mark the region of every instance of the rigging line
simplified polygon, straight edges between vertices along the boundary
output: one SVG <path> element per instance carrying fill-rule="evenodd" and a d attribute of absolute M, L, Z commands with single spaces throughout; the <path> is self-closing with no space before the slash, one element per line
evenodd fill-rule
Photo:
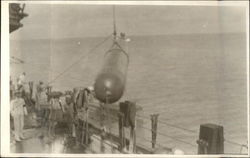
<path fill-rule="evenodd" d="M 196 147 L 196 145 L 190 143 L 179 139 L 173 137 L 160 132 L 157 132 L 153 130 L 143 126 L 139 126 L 143 128 L 143 129 L 147 129 L 146 130 L 154 132 L 162 136 L 164 136 L 172 139 L 186 144 Z"/>
<path fill-rule="evenodd" d="M 152 141 L 145 138 L 141 136 L 137 135 L 137 137 L 141 138 L 146 141 L 152 143 Z M 167 147 L 158 143 L 155 144 L 158 145 L 160 147 L 171 149 L 170 147 Z M 89 117 L 94 120 L 98 121 L 100 120 L 93 118 L 95 117 Z M 114 134 L 114 133 L 110 131 L 110 134 Z M 112 139 L 111 140 L 112 142 Z"/>
<path fill-rule="evenodd" d="M 111 147 L 116 148 L 114 149 L 119 149 L 114 145 L 110 144 L 104 141 L 104 143 Z M 98 137 L 94 135 L 91 136 L 95 138 L 100 141 L 101 141 L 101 138 Z"/>
<path fill-rule="evenodd" d="M 248 146 L 246 145 L 242 145 L 240 149 L 240 154 L 242 154 L 243 147 L 244 148 L 248 149 Z"/>
<path fill-rule="evenodd" d="M 179 129 L 193 133 L 197 133 L 193 130 L 192 130 L 181 127 L 171 124 L 166 123 L 160 120 L 158 120 L 159 123 L 164 125 L 173 127 Z M 136 115 L 136 116 L 147 119 L 151 119 L 150 118 L 139 116 L 141 115 Z"/>
<path fill-rule="evenodd" d="M 114 31 L 113 29 L 114 33 L 113 31 L 114 38 L 116 38 L 116 33 L 117 35 L 116 28 L 116 22 L 115 9 L 115 5 L 113 5 L 113 27 Z"/>
<path fill-rule="evenodd" d="M 94 108 L 100 110 L 101 107 L 99 107 L 95 105 L 91 104 L 91 106 L 89 107 Z M 104 109 L 109 111 L 116 110 L 109 107 L 105 107 Z M 109 115 L 113 118 L 115 118 L 115 120 L 118 120 L 118 117 L 114 117 L 117 115 L 111 115 L 113 114 Z"/>
<path fill-rule="evenodd" d="M 66 72 L 72 68 L 75 64 L 82 60 L 83 57 L 85 57 L 85 54 L 81 56 L 77 61 L 73 63 L 63 71 L 59 74 L 52 80 L 47 84 L 49 84 L 53 83 L 55 81 L 60 77 Z M 92 48 L 87 54 L 91 53 L 92 52 L 97 48 L 103 44 L 105 42 L 112 36 L 110 34 L 109 36 L 99 43 Z"/>
<path fill-rule="evenodd" d="M 165 94 L 163 95 L 150 97 L 146 97 L 136 98 L 135 100 L 139 101 L 137 102 L 143 102 L 141 101 L 148 100 L 157 99 L 161 98 L 159 99 L 164 98 L 165 98 L 171 95 L 172 94 Z"/>
<path fill-rule="evenodd" d="M 156 113 L 158 114 L 163 114 L 168 112 L 170 111 L 163 111 L 161 112 Z"/>
<path fill-rule="evenodd" d="M 183 130 L 191 133 L 196 133 L 196 131 L 188 129 L 181 127 L 171 124 L 166 123 L 160 120 L 158 120 L 159 123 L 165 125 L 165 126 L 169 126 L 173 127 L 177 129 Z M 117 117 L 110 115 L 109 118 L 110 116 L 113 121 L 117 121 L 118 120 Z M 136 116 L 142 118 L 149 119 L 151 118 L 143 117 L 145 116 L 136 115 Z M 95 110 L 90 110 L 93 111 Z"/>
<path fill-rule="evenodd" d="M 42 68 L 40 67 L 36 64 L 28 62 L 23 62 L 25 63 L 21 63 L 23 64 L 35 66 L 32 68 L 35 68 L 39 70 L 43 69 L 43 71 L 45 71 L 49 73 L 51 72 L 54 73 L 52 72 L 60 73 L 58 71 L 54 71 L 50 69 L 52 68 L 44 67 Z M 80 82 L 81 81 L 86 81 L 73 76 L 67 76 L 67 79 L 71 79 L 76 80 Z M 18 63 L 16 64 L 21 64 L 19 63 Z M 41 63 L 40 65 L 42 65 Z M 69 85 L 68 87 L 70 87 Z"/>
<path fill-rule="evenodd" d="M 161 100 L 163 101 L 158 102 L 160 101 L 156 102 L 154 102 L 147 104 L 141 105 L 143 104 L 137 104 L 140 105 L 143 109 L 144 111 L 148 110 L 147 111 L 149 110 L 150 112 L 153 108 L 154 110 L 156 105 L 158 110 L 159 108 L 159 107 L 163 109 L 164 108 L 165 108 L 167 104 L 166 101 L 167 100 Z"/>
<path fill-rule="evenodd" d="M 169 126 L 173 127 L 177 129 L 183 130 L 191 133 L 196 133 L 196 131 L 188 129 L 181 127 L 171 124 L 166 123 L 161 120 L 158 120 L 159 123 L 165 125 L 165 126 Z M 150 120 L 150 118 L 143 116 L 139 115 L 135 115 L 138 117 L 148 119 Z M 114 121 L 118 120 L 117 117 L 109 115 L 111 116 L 108 117 L 114 118 Z"/>
<path fill-rule="evenodd" d="M 224 139 L 224 141 L 229 143 L 230 144 L 238 146 L 243 146 L 248 148 L 247 145 L 238 143 L 236 142 Z"/>
<path fill-rule="evenodd" d="M 155 113 L 159 113 L 160 114 L 164 112 L 168 112 L 169 113 L 173 111 L 169 110 L 169 107 L 168 110 L 166 105 L 160 106 L 155 105 L 155 106 L 150 107 L 152 108 L 146 108 L 142 110 L 147 114 Z"/>
<path fill-rule="evenodd" d="M 12 55 L 10 59 L 12 59 L 20 62 L 21 63 L 25 63 L 24 60 L 21 59 L 17 57 L 13 56 Z"/>
<path fill-rule="evenodd" d="M 165 125 L 165 126 L 169 126 L 182 130 L 193 133 L 196 133 L 196 131 L 188 129 L 181 127 L 171 124 L 166 123 L 161 120 L 158 120 L 159 123 Z M 117 121 L 118 120 L 117 117 L 110 115 L 109 117 L 113 118 L 113 121 Z M 142 118 L 149 119 L 151 118 L 149 118 L 144 116 L 138 115 L 135 116 Z"/>
<path fill-rule="evenodd" d="M 180 129 L 193 133 L 196 133 L 196 131 L 188 129 L 181 127 L 166 123 L 160 120 L 158 120 L 159 123 L 164 124 L 168 126 L 170 126 Z M 246 145 L 242 144 L 232 141 L 228 140 L 225 139 L 225 141 L 231 144 L 240 146 L 244 146 Z M 136 116 L 147 119 L 151 119 L 144 116 L 136 115 Z"/>
<path fill-rule="evenodd" d="M 67 79 L 71 79 L 79 81 L 86 81 L 73 76 L 67 76 Z M 45 67 L 45 70 L 43 67 L 43 70 L 49 73 L 51 72 L 54 73 L 52 72 L 60 73 L 58 71 L 54 71 L 49 68 Z M 29 64 L 34 66 L 36 66 L 32 68 L 37 68 L 38 70 L 42 70 L 41 69 L 38 65 L 30 63 L 25 62 L 27 63 L 25 64 Z"/>
<path fill-rule="evenodd" d="M 14 61 L 10 61 L 10 64 L 19 64 L 17 65 L 21 64 L 22 64 L 22 63 Z"/>
<path fill-rule="evenodd" d="M 154 102 L 153 102 L 149 104 L 145 104 L 147 105 L 142 107 L 145 108 L 150 108 L 148 109 L 153 108 L 155 107 L 151 105 L 154 104 L 159 104 L 166 103 L 166 100 L 159 100 Z M 157 106 L 159 107 L 163 107 L 166 105 L 159 105 L 161 106 Z M 158 99 L 165 99 L 163 97 L 161 98 L 155 98 Z M 167 97 L 166 95 L 165 98 Z"/>
<path fill-rule="evenodd" d="M 160 120 L 158 120 L 159 123 L 164 124 L 167 126 L 169 126 L 179 129 L 193 133 L 196 133 L 196 131 L 188 129 L 181 127 L 171 124 L 166 123 Z"/>
<path fill-rule="evenodd" d="M 162 120 L 158 120 L 159 123 L 165 124 L 171 126 L 175 127 L 174 126 L 176 127 L 174 128 L 178 128 L 192 133 L 198 133 L 196 131 L 192 130 L 177 126 L 165 123 L 166 122 L 162 122 Z M 240 146 L 244 146 L 244 144 L 242 144 L 232 141 L 228 140 L 224 140 L 231 144 Z M 164 111 L 160 113 L 157 114 L 162 114 L 167 112 L 165 111 L 164 113 Z M 143 117 L 144 116 L 140 116 L 138 117 L 145 118 L 147 118 L 145 116 Z M 148 117 L 147 119 L 149 119 Z M 226 132 L 225 133 L 226 135 Z"/>
<path fill-rule="evenodd" d="M 110 115 L 111 116 L 107 117 L 108 118 L 110 117 L 111 121 L 117 121 L 119 119 L 111 119 L 113 118 L 117 118 Z M 90 109 L 89 108 L 90 112 L 96 113 L 95 112 L 97 111 Z M 99 119 L 95 119 L 93 116 L 89 116 L 89 118 L 96 120 L 97 120 Z M 106 120 L 108 121 L 110 120 Z"/>
<path fill-rule="evenodd" d="M 167 147 L 161 144 L 157 143 L 154 143 L 160 147 L 170 149 L 172 149 L 172 147 Z M 137 137 L 141 138 L 146 141 L 152 143 L 154 141 L 150 140 L 149 140 L 141 136 L 137 135 Z"/>
<path fill-rule="evenodd" d="M 168 135 L 164 134 L 160 132 L 157 132 L 159 135 L 170 138 L 177 141 L 187 144 L 192 146 L 196 146 L 192 144 L 182 140 L 172 137 Z M 144 129 L 148 130 L 149 131 L 155 131 L 153 130 L 148 128 L 140 125 L 138 125 Z M 152 142 L 153 141 L 148 140 L 143 137 L 137 136 L 139 137 L 144 139 L 144 140 Z M 162 147 L 169 148 L 160 144 L 156 144 Z M 98 120 L 93 117 L 89 117 L 94 120 L 98 121 L 100 120 Z M 111 130 L 110 133 L 112 134 Z"/>
<path fill-rule="evenodd" d="M 143 106 L 140 104 L 144 109 L 145 107 L 145 110 L 151 110 L 151 109 L 156 107 L 152 105 L 157 105 L 157 109 L 161 108 L 162 109 L 166 107 L 166 105 L 171 104 L 165 101 L 167 100 L 161 100 L 161 101 L 149 103 L 150 104 L 146 104 L 146 106 Z M 186 104 L 177 103 L 174 105 L 178 105 L 182 106 L 180 105 L 184 106 L 185 105 L 185 106 L 190 104 Z"/>

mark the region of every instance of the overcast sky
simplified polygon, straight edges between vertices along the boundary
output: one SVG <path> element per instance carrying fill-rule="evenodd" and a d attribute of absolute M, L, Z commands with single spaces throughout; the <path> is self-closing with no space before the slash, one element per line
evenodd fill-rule
<path fill-rule="evenodd" d="M 222 32 L 226 33 L 230 32 L 244 32 L 246 28 L 245 17 L 245 9 L 242 7 L 228 7 L 176 6 L 116 6 L 116 18 L 118 31 L 126 32 L 128 36 L 135 35 L 157 35 L 180 34 L 207 33 L 218 33 Z M 21 21 L 25 26 L 11 34 L 10 39 L 34 39 L 61 38 L 103 36 L 107 36 L 112 32 L 113 24 L 113 11 L 112 6 L 107 5 L 103 6 L 99 5 L 80 5 L 73 4 L 69 5 L 57 4 L 26 4 L 25 11 L 30 15 Z"/>

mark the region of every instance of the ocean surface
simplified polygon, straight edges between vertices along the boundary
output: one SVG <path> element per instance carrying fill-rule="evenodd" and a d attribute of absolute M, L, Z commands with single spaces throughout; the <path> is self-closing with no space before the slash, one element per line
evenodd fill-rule
<path fill-rule="evenodd" d="M 126 90 L 122 100 L 128 99 L 136 101 L 143 109 L 140 113 L 144 123 L 143 122 L 144 129 L 138 126 L 137 139 L 138 144 L 150 147 L 151 131 L 147 130 L 151 128 L 150 115 L 159 113 L 158 133 L 157 140 L 158 147 L 163 147 L 178 148 L 182 150 L 187 154 L 197 154 L 197 148 L 196 140 L 198 140 L 200 124 L 208 123 L 212 123 L 224 126 L 225 148 L 225 153 L 240 153 L 241 146 L 234 143 L 247 144 L 247 109 L 246 38 L 245 34 L 236 33 L 234 34 L 204 34 L 157 36 L 132 36 L 128 38 L 132 39 L 124 49 L 129 53 L 130 61 L 128 69 Z M 24 70 L 27 75 L 27 80 L 31 80 L 37 83 L 40 80 L 47 82 L 52 81 L 53 89 L 62 91 L 81 86 L 82 87 L 93 85 L 95 77 L 102 65 L 103 56 L 112 43 L 111 38 L 100 46 L 93 50 L 93 47 L 105 39 L 102 37 L 92 37 L 88 38 L 52 39 L 28 40 L 10 40 L 10 56 L 14 56 L 24 60 L 23 64 L 15 62 L 11 62 L 10 66 L 11 76 L 14 81 Z M 58 77 L 59 74 L 70 66 L 73 67 Z M 243 148 L 242 153 L 248 152 Z"/>

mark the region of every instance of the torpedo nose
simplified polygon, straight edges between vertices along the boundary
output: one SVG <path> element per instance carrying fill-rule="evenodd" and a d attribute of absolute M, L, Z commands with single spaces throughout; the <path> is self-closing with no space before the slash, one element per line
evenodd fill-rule
<path fill-rule="evenodd" d="M 104 74 L 100 74 L 97 79 L 94 86 L 95 86 L 95 91 L 97 99 L 98 99 L 103 102 L 106 102 L 108 98 L 109 103 L 111 103 L 115 102 L 120 99 L 123 93 L 124 87 L 123 83 L 121 79 L 117 74 L 107 73 L 102 73 Z"/>
<path fill-rule="evenodd" d="M 110 79 L 108 79 L 104 81 L 104 85 L 106 89 L 106 90 L 110 90 L 112 87 L 112 83 Z"/>
<path fill-rule="evenodd" d="M 109 99 L 112 95 L 111 91 L 112 89 L 112 81 L 110 79 L 106 79 L 108 80 L 104 81 L 104 87 L 106 88 L 104 88 L 107 99 Z"/>
<path fill-rule="evenodd" d="M 111 95 L 112 97 L 112 94 L 110 90 L 106 90 L 106 95 L 108 100 L 110 97 Z"/>

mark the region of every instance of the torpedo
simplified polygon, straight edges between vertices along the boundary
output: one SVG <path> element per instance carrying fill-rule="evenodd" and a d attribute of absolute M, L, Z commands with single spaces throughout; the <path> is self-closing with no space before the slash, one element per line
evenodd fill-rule
<path fill-rule="evenodd" d="M 100 101 L 104 103 L 113 103 L 119 100 L 122 96 L 124 92 L 126 83 L 127 67 L 128 69 L 129 58 L 128 54 L 122 48 L 116 40 L 115 40 L 113 44 L 109 50 L 105 53 L 103 66 L 101 70 L 97 76 L 95 81 L 94 88 L 96 96 L 96 98 Z"/>

